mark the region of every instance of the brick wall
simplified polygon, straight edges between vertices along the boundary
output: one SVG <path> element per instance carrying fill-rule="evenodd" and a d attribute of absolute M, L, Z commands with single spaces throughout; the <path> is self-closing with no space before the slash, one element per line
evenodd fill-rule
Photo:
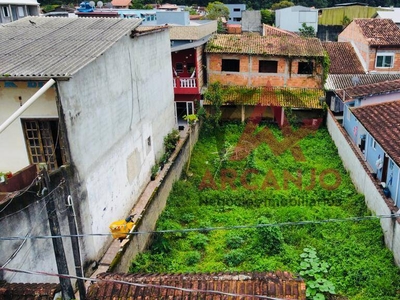
<path fill-rule="evenodd" d="M 210 84 L 217 81 L 224 85 L 233 85 L 250 86 L 254 87 L 259 86 L 266 86 L 268 82 L 275 86 L 314 88 L 320 88 L 322 84 L 322 65 L 314 63 L 315 68 L 314 75 L 298 74 L 298 63 L 305 60 L 293 59 L 290 66 L 289 58 L 283 57 L 267 57 L 261 56 L 239 55 L 215 54 L 207 54 L 208 80 Z M 240 68 L 239 72 L 221 72 L 222 59 L 236 59 L 240 60 Z M 259 60 L 271 60 L 278 61 L 277 69 L 277 73 L 259 73 Z"/>

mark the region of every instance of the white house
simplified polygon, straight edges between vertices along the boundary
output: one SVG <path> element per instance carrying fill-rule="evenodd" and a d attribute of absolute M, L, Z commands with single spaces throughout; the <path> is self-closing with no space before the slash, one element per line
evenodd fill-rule
<path fill-rule="evenodd" d="M 23 18 L 27 16 L 38 16 L 40 11 L 39 4 L 36 0 L 0 0 L 0 23 L 8 23 Z"/>
<path fill-rule="evenodd" d="M 117 219 L 125 218 L 150 179 L 151 168 L 163 153 L 163 139 L 176 125 L 174 110 L 174 96 L 172 83 L 170 42 L 168 29 L 163 27 L 138 33 L 135 29 L 142 22 L 138 19 L 30 17 L 13 22 L 0 27 L 0 142 L 0 172 L 8 171 L 15 172 L 31 164 L 45 163 L 50 172 L 65 164 L 70 165 L 73 172 L 70 182 L 80 232 L 86 234 L 109 232 L 109 224 Z M 48 249 L 33 250 L 30 240 L 10 263 L 8 267 L 19 267 L 23 261 L 25 269 L 35 270 L 39 266 L 42 271 L 54 271 L 54 255 L 43 255 Z M 85 266 L 99 259 L 111 241 L 111 236 L 84 237 L 81 241 L 83 262 Z M 28 229 L 34 220 L 32 215 L 18 213 L 0 220 L 3 236 L 20 235 Z M 28 101 L 43 86 L 47 89 L 36 101 L 4 129 L 9 117 Z M 20 244 L 9 245 L 5 242 L 0 244 L 0 266 Z M 6 280 L 24 281 L 23 275 L 11 276 L 7 272 Z"/>
<path fill-rule="evenodd" d="M 279 9 L 275 11 L 275 26 L 282 29 L 294 32 L 299 32 L 299 28 L 301 28 L 304 22 L 307 26 L 312 26 L 317 33 L 318 25 L 318 9 L 301 6 L 286 7 L 288 8 Z"/>

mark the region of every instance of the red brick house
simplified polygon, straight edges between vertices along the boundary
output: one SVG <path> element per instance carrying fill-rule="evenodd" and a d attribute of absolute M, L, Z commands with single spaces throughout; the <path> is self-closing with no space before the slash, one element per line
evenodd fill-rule
<path fill-rule="evenodd" d="M 338 42 L 351 42 L 356 52 L 359 57 L 364 68 L 365 72 L 396 73 L 400 71 L 400 30 L 396 24 L 390 19 L 354 19 L 338 36 Z"/>
<path fill-rule="evenodd" d="M 323 82 L 323 67 L 322 65 L 325 54 L 322 44 L 317 38 L 301 38 L 284 35 L 280 36 L 274 35 L 265 36 L 253 35 L 230 35 L 216 34 L 207 44 L 206 50 L 207 58 L 208 83 L 219 82 L 223 85 L 235 85 L 253 87 L 267 86 L 268 82 L 273 86 L 284 87 L 322 88 Z"/>

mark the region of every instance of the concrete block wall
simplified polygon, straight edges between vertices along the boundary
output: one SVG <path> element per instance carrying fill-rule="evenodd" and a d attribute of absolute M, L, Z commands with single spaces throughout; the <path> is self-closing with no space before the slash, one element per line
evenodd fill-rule
<path fill-rule="evenodd" d="M 362 158 L 354 148 L 354 147 L 343 128 L 336 120 L 331 112 L 329 110 L 327 117 L 327 126 L 331 137 L 338 149 L 338 152 L 346 169 L 350 174 L 352 180 L 357 190 L 365 196 L 365 201 L 368 208 L 376 215 L 389 215 L 395 213 L 397 213 L 398 209 L 391 200 L 384 196 L 376 181 L 372 177 Z M 400 266 L 400 218 L 382 218 L 380 222 L 384 236 L 386 246 L 392 251 L 396 265 Z"/>

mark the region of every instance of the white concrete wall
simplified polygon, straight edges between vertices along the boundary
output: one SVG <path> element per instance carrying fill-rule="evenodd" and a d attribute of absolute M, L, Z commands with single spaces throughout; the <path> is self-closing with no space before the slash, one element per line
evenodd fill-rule
<path fill-rule="evenodd" d="M 14 173 L 30 165 L 29 158 L 22 126 L 21 122 L 21 118 L 58 118 L 58 114 L 55 97 L 56 93 L 54 87 L 52 87 L 33 103 L 28 109 L 0 134 L 0 172 L 5 172 L 10 171 Z M 0 124 L 2 124 L 30 98 L 39 90 L 39 83 L 42 87 L 43 82 L 28 81 L 13 81 L 8 82 L 0 81 Z"/>
<path fill-rule="evenodd" d="M 163 138 L 176 126 L 174 114 L 174 99 L 172 82 L 171 61 L 168 30 L 139 37 L 132 38 L 125 36 L 103 55 L 81 70 L 68 82 L 61 82 L 59 86 L 70 148 L 72 164 L 75 168 L 77 185 L 73 192 L 79 207 L 78 211 L 82 225 L 80 229 L 81 233 L 109 233 L 109 224 L 116 220 L 125 218 L 150 178 L 150 169 L 154 165 L 156 157 L 160 157 L 163 151 Z M 101 253 L 111 241 L 111 237 L 88 237 L 83 240 L 84 261 L 98 260 Z M 148 138 L 152 140 L 148 146 Z"/>
<path fill-rule="evenodd" d="M 344 166 L 349 173 L 355 186 L 359 192 L 365 195 L 365 200 L 368 207 L 375 215 L 389 215 L 393 213 L 386 203 L 383 197 L 376 187 L 374 183 L 350 145 L 348 140 L 344 137 L 343 133 L 339 129 L 339 125 L 335 120 L 333 116 L 328 111 L 327 118 L 327 126 L 332 139 L 337 147 Z M 400 267 L 400 227 L 398 221 L 386 218 L 379 220 L 384 234 L 386 246 L 393 252 L 395 263 Z"/>

